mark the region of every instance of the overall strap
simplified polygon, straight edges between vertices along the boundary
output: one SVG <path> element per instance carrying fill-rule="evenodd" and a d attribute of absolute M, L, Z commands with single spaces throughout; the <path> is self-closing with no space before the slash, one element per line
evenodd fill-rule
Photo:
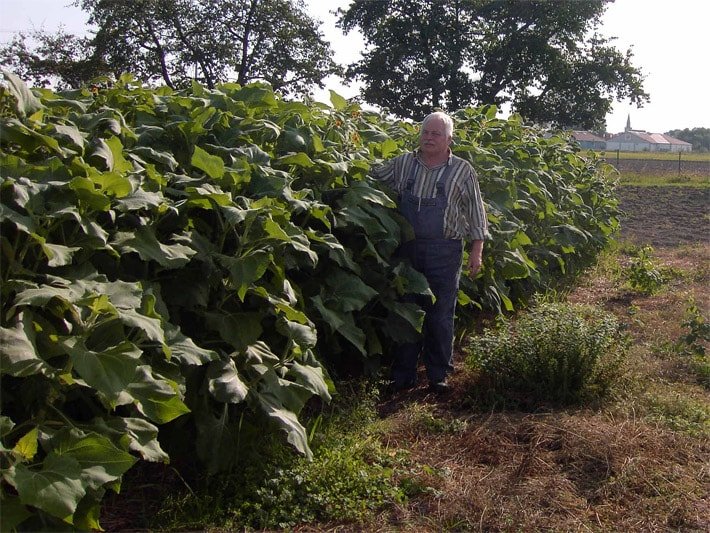
<path fill-rule="evenodd" d="M 451 156 L 447 161 L 446 165 L 436 184 L 437 196 L 441 195 L 444 190 L 439 187 L 444 187 L 448 178 L 451 174 L 453 170 L 453 159 Z M 404 191 L 411 193 L 414 185 L 416 173 L 408 178 L 404 188 Z M 417 164 L 424 165 L 421 163 L 417 162 Z"/>

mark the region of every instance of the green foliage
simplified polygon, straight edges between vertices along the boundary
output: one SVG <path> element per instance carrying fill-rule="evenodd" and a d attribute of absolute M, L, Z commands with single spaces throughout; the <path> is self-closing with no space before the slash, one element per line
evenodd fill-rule
<path fill-rule="evenodd" d="M 375 441 L 344 438 L 334 448 L 321 448 L 316 451 L 313 462 L 301 460 L 289 468 L 280 469 L 255 492 L 254 503 L 246 501 L 237 513 L 241 521 L 259 528 L 282 528 L 315 521 L 361 522 L 374 511 L 386 505 L 402 501 L 405 495 L 392 479 L 393 471 L 386 453 Z"/>
<path fill-rule="evenodd" d="M 652 257 L 653 249 L 651 246 L 647 245 L 637 249 L 635 254 L 626 270 L 626 274 L 628 282 L 632 289 L 647 294 L 653 294 L 663 287 L 669 280 L 668 272 L 658 267 L 654 262 Z"/>
<path fill-rule="evenodd" d="M 57 93 L 30 89 L 9 71 L 0 90 L 0 199 L 2 409 L 3 526 L 98 528 L 99 504 L 106 490 L 119 490 L 122 474 L 137 460 L 166 462 L 169 458 L 198 457 L 207 475 L 241 469 L 261 440 L 275 431 L 304 456 L 311 457 L 311 439 L 301 415 L 310 400 L 329 401 L 334 388 L 329 375 L 344 368 L 377 368 L 377 361 L 394 343 L 415 338 L 421 325 L 422 310 L 400 303 L 402 295 L 429 291 L 423 276 L 392 257 L 406 231 L 390 197 L 365 179 L 371 163 L 399 154 L 415 141 L 416 128 L 363 110 L 334 94 L 332 106 L 282 100 L 269 86 L 225 84 L 210 90 L 196 83 L 184 91 L 146 88 L 126 75 L 110 87 Z M 465 329 L 477 310 L 512 309 L 532 293 L 584 265 L 607 242 L 618 225 L 616 202 L 599 160 L 581 158 L 565 140 L 522 125 L 519 119 L 496 120 L 494 108 L 461 110 L 456 152 L 479 168 L 493 236 L 481 275 L 462 284 L 458 326 Z"/>
<path fill-rule="evenodd" d="M 407 407 L 407 414 L 408 426 L 417 434 L 431 433 L 440 434 L 456 434 L 461 433 L 467 429 L 468 425 L 466 420 L 454 418 L 449 420 L 439 417 L 434 411 L 434 407 L 426 404 L 413 404 Z"/>
<path fill-rule="evenodd" d="M 116 76 L 127 71 L 146 83 L 162 83 L 171 87 L 186 88 L 195 80 L 211 88 L 220 82 L 232 80 L 242 84 L 258 80 L 266 81 L 283 94 L 309 95 L 314 86 L 323 86 L 323 79 L 341 70 L 333 61 L 330 45 L 323 40 L 316 21 L 309 17 L 302 3 L 289 0 L 252 0 L 248 1 L 194 0 L 176 2 L 172 0 L 137 1 L 133 0 L 75 0 L 74 4 L 84 11 L 93 31 L 91 37 L 78 37 L 61 31 L 54 33 L 38 30 L 16 36 L 10 44 L 0 47 L 0 65 L 13 70 L 38 87 L 53 83 L 63 88 L 79 88 L 101 76 Z"/>
<path fill-rule="evenodd" d="M 377 509 L 403 501 L 406 497 L 395 476 L 395 469 L 407 470 L 409 466 L 399 451 L 386 449 L 377 439 L 375 428 L 377 396 L 372 392 L 346 390 L 335 404 L 312 419 L 312 433 L 313 461 L 295 457 L 278 445 L 262 445 L 239 472 L 219 476 L 211 481 L 209 487 L 185 494 L 184 498 L 172 496 L 153 522 L 152 527 L 169 529 L 202 528 L 207 524 L 238 530 L 249 528 L 272 530 L 289 528 L 313 522 L 338 522 L 365 523 Z"/>
<path fill-rule="evenodd" d="M 539 1 L 477 2 L 470 1 L 436 2 L 425 0 L 352 1 L 340 14 L 339 26 L 348 31 L 359 28 L 368 46 L 361 59 L 349 66 L 348 75 L 363 82 L 362 94 L 365 101 L 387 109 L 399 116 L 419 119 L 436 108 L 454 110 L 473 105 L 511 103 L 514 110 L 530 121 L 580 129 L 603 129 L 606 116 L 614 99 L 628 98 L 637 103 L 648 101 L 648 95 L 643 91 L 641 72 L 631 64 L 632 52 L 622 53 L 596 32 L 606 6 L 603 0 L 552 2 Z"/>
<path fill-rule="evenodd" d="M 496 330 L 487 330 L 483 335 L 472 337 L 469 346 L 468 366 L 482 373 L 480 383 L 475 389 L 482 399 L 497 399 L 538 405 L 540 401 L 563 405 L 601 398 L 610 391 L 617 378 L 626 350 L 623 336 L 615 317 L 597 309 L 565 304 L 543 304 L 521 315 L 517 320 L 502 319 Z"/>
<path fill-rule="evenodd" d="M 710 324 L 705 317 L 695 301 L 691 299 L 686 310 L 686 320 L 682 323 L 683 327 L 688 329 L 687 334 L 683 335 L 680 340 L 685 344 L 695 353 L 702 355 L 706 353 L 704 344 L 710 343 Z"/>
<path fill-rule="evenodd" d="M 693 394 L 686 390 L 682 390 L 672 385 L 653 385 L 642 398 L 643 402 L 641 407 L 644 411 L 645 416 L 668 427 L 674 431 L 682 432 L 696 437 L 707 438 L 710 434 L 710 406 L 707 401 L 706 394 Z"/>
<path fill-rule="evenodd" d="M 523 126 L 518 116 L 506 121 L 495 119 L 495 108 L 485 107 L 481 115 L 467 109 L 456 114 L 458 128 L 453 149 L 456 154 L 470 161 L 478 171 L 482 192 L 487 205 L 489 228 L 493 238 L 485 244 L 482 270 L 475 280 L 463 276 L 461 284 L 464 294 L 460 295 L 459 328 L 471 324 L 476 307 L 500 311 L 512 311 L 518 302 L 528 300 L 532 294 L 548 291 L 561 283 L 573 279 L 594 261 L 596 255 L 610 243 L 613 235 L 619 228 L 619 212 L 609 168 L 594 155 L 584 158 L 561 136 L 544 136 L 540 130 Z"/>
<path fill-rule="evenodd" d="M 687 331 L 678 341 L 681 351 L 692 357 L 692 365 L 701 382 L 706 388 L 710 389 L 710 356 L 707 352 L 706 348 L 710 342 L 710 324 L 707 320 L 694 300 L 691 299 L 686 310 L 686 318 L 682 325 Z"/>

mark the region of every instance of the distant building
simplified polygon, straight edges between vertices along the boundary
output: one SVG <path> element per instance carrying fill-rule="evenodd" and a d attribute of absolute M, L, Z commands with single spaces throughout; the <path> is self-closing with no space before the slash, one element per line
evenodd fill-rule
<path fill-rule="evenodd" d="M 650 133 L 642 131 L 630 130 L 612 136 L 606 143 L 606 151 L 614 151 L 618 150 L 623 151 L 640 152 L 644 151 L 653 152 L 690 152 L 692 149 L 692 144 L 675 138 L 668 135 L 657 133 Z"/>
<path fill-rule="evenodd" d="M 616 134 L 604 139 L 589 132 L 581 131 L 573 131 L 572 135 L 580 144 L 581 148 L 588 149 L 612 151 L 649 152 L 692 152 L 692 144 L 665 134 L 655 133 L 632 129 L 629 115 L 624 132 Z"/>
<path fill-rule="evenodd" d="M 571 135 L 580 145 L 581 149 L 602 150 L 606 150 L 606 140 L 588 131 L 572 131 Z"/>

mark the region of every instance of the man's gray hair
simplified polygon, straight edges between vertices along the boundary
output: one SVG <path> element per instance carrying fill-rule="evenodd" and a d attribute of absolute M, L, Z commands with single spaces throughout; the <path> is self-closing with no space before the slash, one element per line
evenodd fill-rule
<path fill-rule="evenodd" d="M 422 122 L 422 128 L 424 128 L 429 120 L 437 118 L 443 121 L 445 132 L 447 136 L 452 137 L 453 133 L 454 126 L 453 119 L 449 115 L 445 113 L 440 111 L 436 111 L 426 116 Z"/>

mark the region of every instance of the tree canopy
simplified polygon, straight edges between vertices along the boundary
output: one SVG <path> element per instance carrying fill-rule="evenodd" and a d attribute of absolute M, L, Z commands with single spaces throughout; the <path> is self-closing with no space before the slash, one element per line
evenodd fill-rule
<path fill-rule="evenodd" d="M 130 72 L 142 81 L 149 83 L 159 82 L 173 88 L 187 85 L 194 79 L 210 87 L 219 82 L 230 80 L 243 84 L 254 81 L 265 81 L 281 92 L 287 94 L 306 94 L 315 86 L 323 87 L 323 78 L 340 71 L 333 61 L 330 45 L 324 40 L 316 22 L 306 14 L 302 0 L 75 0 L 75 4 L 89 14 L 89 23 L 96 28 L 92 38 L 83 39 L 65 34 L 57 36 L 35 31 L 31 36 L 44 46 L 41 50 L 31 50 L 27 44 L 27 36 L 21 34 L 9 45 L 0 49 L 0 61 L 35 83 L 42 83 L 51 77 L 58 79 L 58 86 L 74 87 L 98 75 L 110 74 L 117 78 L 122 72 Z"/>
<path fill-rule="evenodd" d="M 590 129 L 604 127 L 604 118 L 615 99 L 627 98 L 639 106 L 649 99 L 642 87 L 643 75 L 631 62 L 632 52 L 621 53 L 596 32 L 608 0 L 549 1 L 483 0 L 354 0 L 346 10 L 339 10 L 339 26 L 346 32 L 359 29 L 364 36 L 367 48 L 361 60 L 348 66 L 348 78 L 364 81 L 363 97 L 365 101 L 385 108 L 402 117 L 420 117 L 435 108 L 453 110 L 469 105 L 509 103 L 514 110 L 530 120 L 562 126 Z"/>
<path fill-rule="evenodd" d="M 699 127 L 697 128 L 693 128 L 677 129 L 668 131 L 667 134 L 684 141 L 693 144 L 693 151 L 702 152 L 710 152 L 710 128 L 704 127 Z"/>

